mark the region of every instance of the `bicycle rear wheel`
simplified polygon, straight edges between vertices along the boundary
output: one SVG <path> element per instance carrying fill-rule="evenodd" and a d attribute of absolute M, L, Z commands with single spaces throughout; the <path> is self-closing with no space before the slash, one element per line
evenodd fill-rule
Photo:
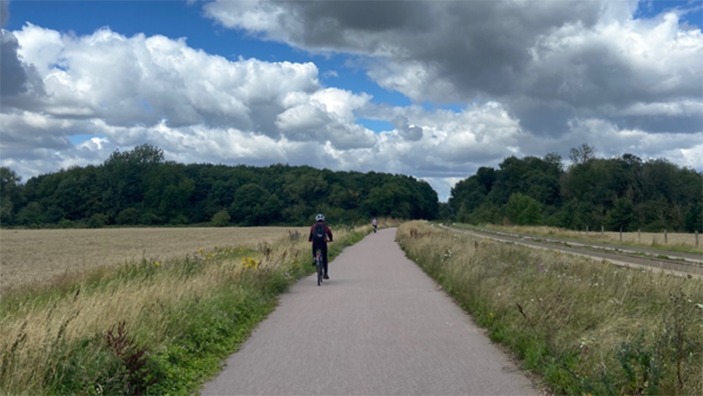
<path fill-rule="evenodd" d="M 323 260 L 322 255 L 320 251 L 318 251 L 316 255 L 316 260 L 317 278 L 317 282 L 318 286 L 320 286 L 323 280 Z"/>

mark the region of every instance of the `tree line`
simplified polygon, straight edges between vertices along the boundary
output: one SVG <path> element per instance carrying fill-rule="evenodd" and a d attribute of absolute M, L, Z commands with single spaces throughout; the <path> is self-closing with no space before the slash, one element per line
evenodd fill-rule
<path fill-rule="evenodd" d="M 97 227 L 113 225 L 212 225 L 221 226 L 304 225 L 310 223 L 318 211 L 334 222 L 348 224 L 369 221 L 372 216 L 411 219 L 433 219 L 437 217 L 439 205 L 436 192 L 425 182 L 409 176 L 380 173 L 340 172 L 303 166 L 292 166 L 279 164 L 263 167 L 204 164 L 182 164 L 165 160 L 162 149 L 146 144 L 125 152 L 115 151 L 102 165 L 71 168 L 31 178 L 24 183 L 10 168 L 0 167 L 0 224 L 6 226 L 43 227 L 48 226 L 71 227 Z"/>
<path fill-rule="evenodd" d="M 427 183 L 409 176 L 370 172 L 337 172 L 305 166 L 273 165 L 266 167 L 188 164 L 165 161 L 163 151 L 151 145 L 143 145 L 126 152 L 115 151 L 102 165 L 71 168 L 31 178 L 24 184 L 10 168 L 0 167 L 0 224 L 4 226 L 42 227 L 98 227 L 110 225 L 215 225 L 219 226 L 302 225 L 310 222 L 316 212 L 323 212 L 333 222 L 350 224 L 367 221 L 372 216 L 408 219 L 441 219 L 477 224 L 482 223 L 553 226 L 571 229 L 605 229 L 613 231 L 700 231 L 703 226 L 703 173 L 677 166 L 664 159 L 643 160 L 630 153 L 617 158 L 597 158 L 593 148 L 585 144 L 570 151 L 570 166 L 565 167 L 560 156 L 552 153 L 542 157 L 507 157 L 496 168 L 480 167 L 475 174 L 457 183 L 452 189 L 448 202 L 439 204 L 436 192 Z"/>
<path fill-rule="evenodd" d="M 618 158 L 597 158 L 592 147 L 585 144 L 570 150 L 570 164 L 565 170 L 561 156 L 551 153 L 542 158 L 531 156 L 520 158 L 512 156 L 503 160 L 498 168 L 482 167 L 473 175 L 453 186 L 447 207 L 442 210 L 445 217 L 452 217 L 461 222 L 527 225 L 543 225 L 582 230 L 588 229 L 618 231 L 701 231 L 703 224 L 703 174 L 692 169 L 677 166 L 664 159 L 643 160 L 633 154 L 625 154 Z"/>

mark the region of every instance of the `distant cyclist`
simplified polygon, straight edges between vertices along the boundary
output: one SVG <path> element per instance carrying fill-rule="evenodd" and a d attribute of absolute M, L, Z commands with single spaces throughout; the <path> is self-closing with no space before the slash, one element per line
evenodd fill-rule
<path fill-rule="evenodd" d="M 377 219 L 375 217 L 372 219 L 372 223 L 373 231 L 375 234 L 377 231 L 377 225 L 378 227 Z"/>
<path fill-rule="evenodd" d="M 309 242 L 312 242 L 312 246 L 313 264 L 315 261 L 316 250 L 320 248 L 323 258 L 323 263 L 324 279 L 329 279 L 328 272 L 327 242 L 333 242 L 333 235 L 331 230 L 325 222 L 324 214 L 318 213 L 315 217 L 316 222 L 310 227 Z"/>

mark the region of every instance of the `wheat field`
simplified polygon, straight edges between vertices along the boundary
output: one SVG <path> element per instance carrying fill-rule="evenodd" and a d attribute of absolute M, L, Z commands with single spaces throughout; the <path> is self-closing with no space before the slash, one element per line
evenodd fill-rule
<path fill-rule="evenodd" d="M 208 250 L 218 247 L 237 246 L 254 247 L 263 242 L 269 243 L 296 232 L 307 236 L 307 227 L 226 227 L 224 228 L 140 228 L 94 229 L 28 230 L 16 230 L 0 229 L 0 295 L 21 287 L 39 286 L 51 280 L 75 277 L 90 269 L 146 260 L 164 260 L 194 253 L 201 249 Z"/>

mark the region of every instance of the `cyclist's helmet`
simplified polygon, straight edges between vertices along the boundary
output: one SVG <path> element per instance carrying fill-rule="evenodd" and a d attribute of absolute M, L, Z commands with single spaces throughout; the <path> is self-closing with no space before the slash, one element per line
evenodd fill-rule
<path fill-rule="evenodd" d="M 323 221 L 325 220 L 325 216 L 321 213 L 319 213 L 315 216 L 315 220 L 318 221 Z"/>

